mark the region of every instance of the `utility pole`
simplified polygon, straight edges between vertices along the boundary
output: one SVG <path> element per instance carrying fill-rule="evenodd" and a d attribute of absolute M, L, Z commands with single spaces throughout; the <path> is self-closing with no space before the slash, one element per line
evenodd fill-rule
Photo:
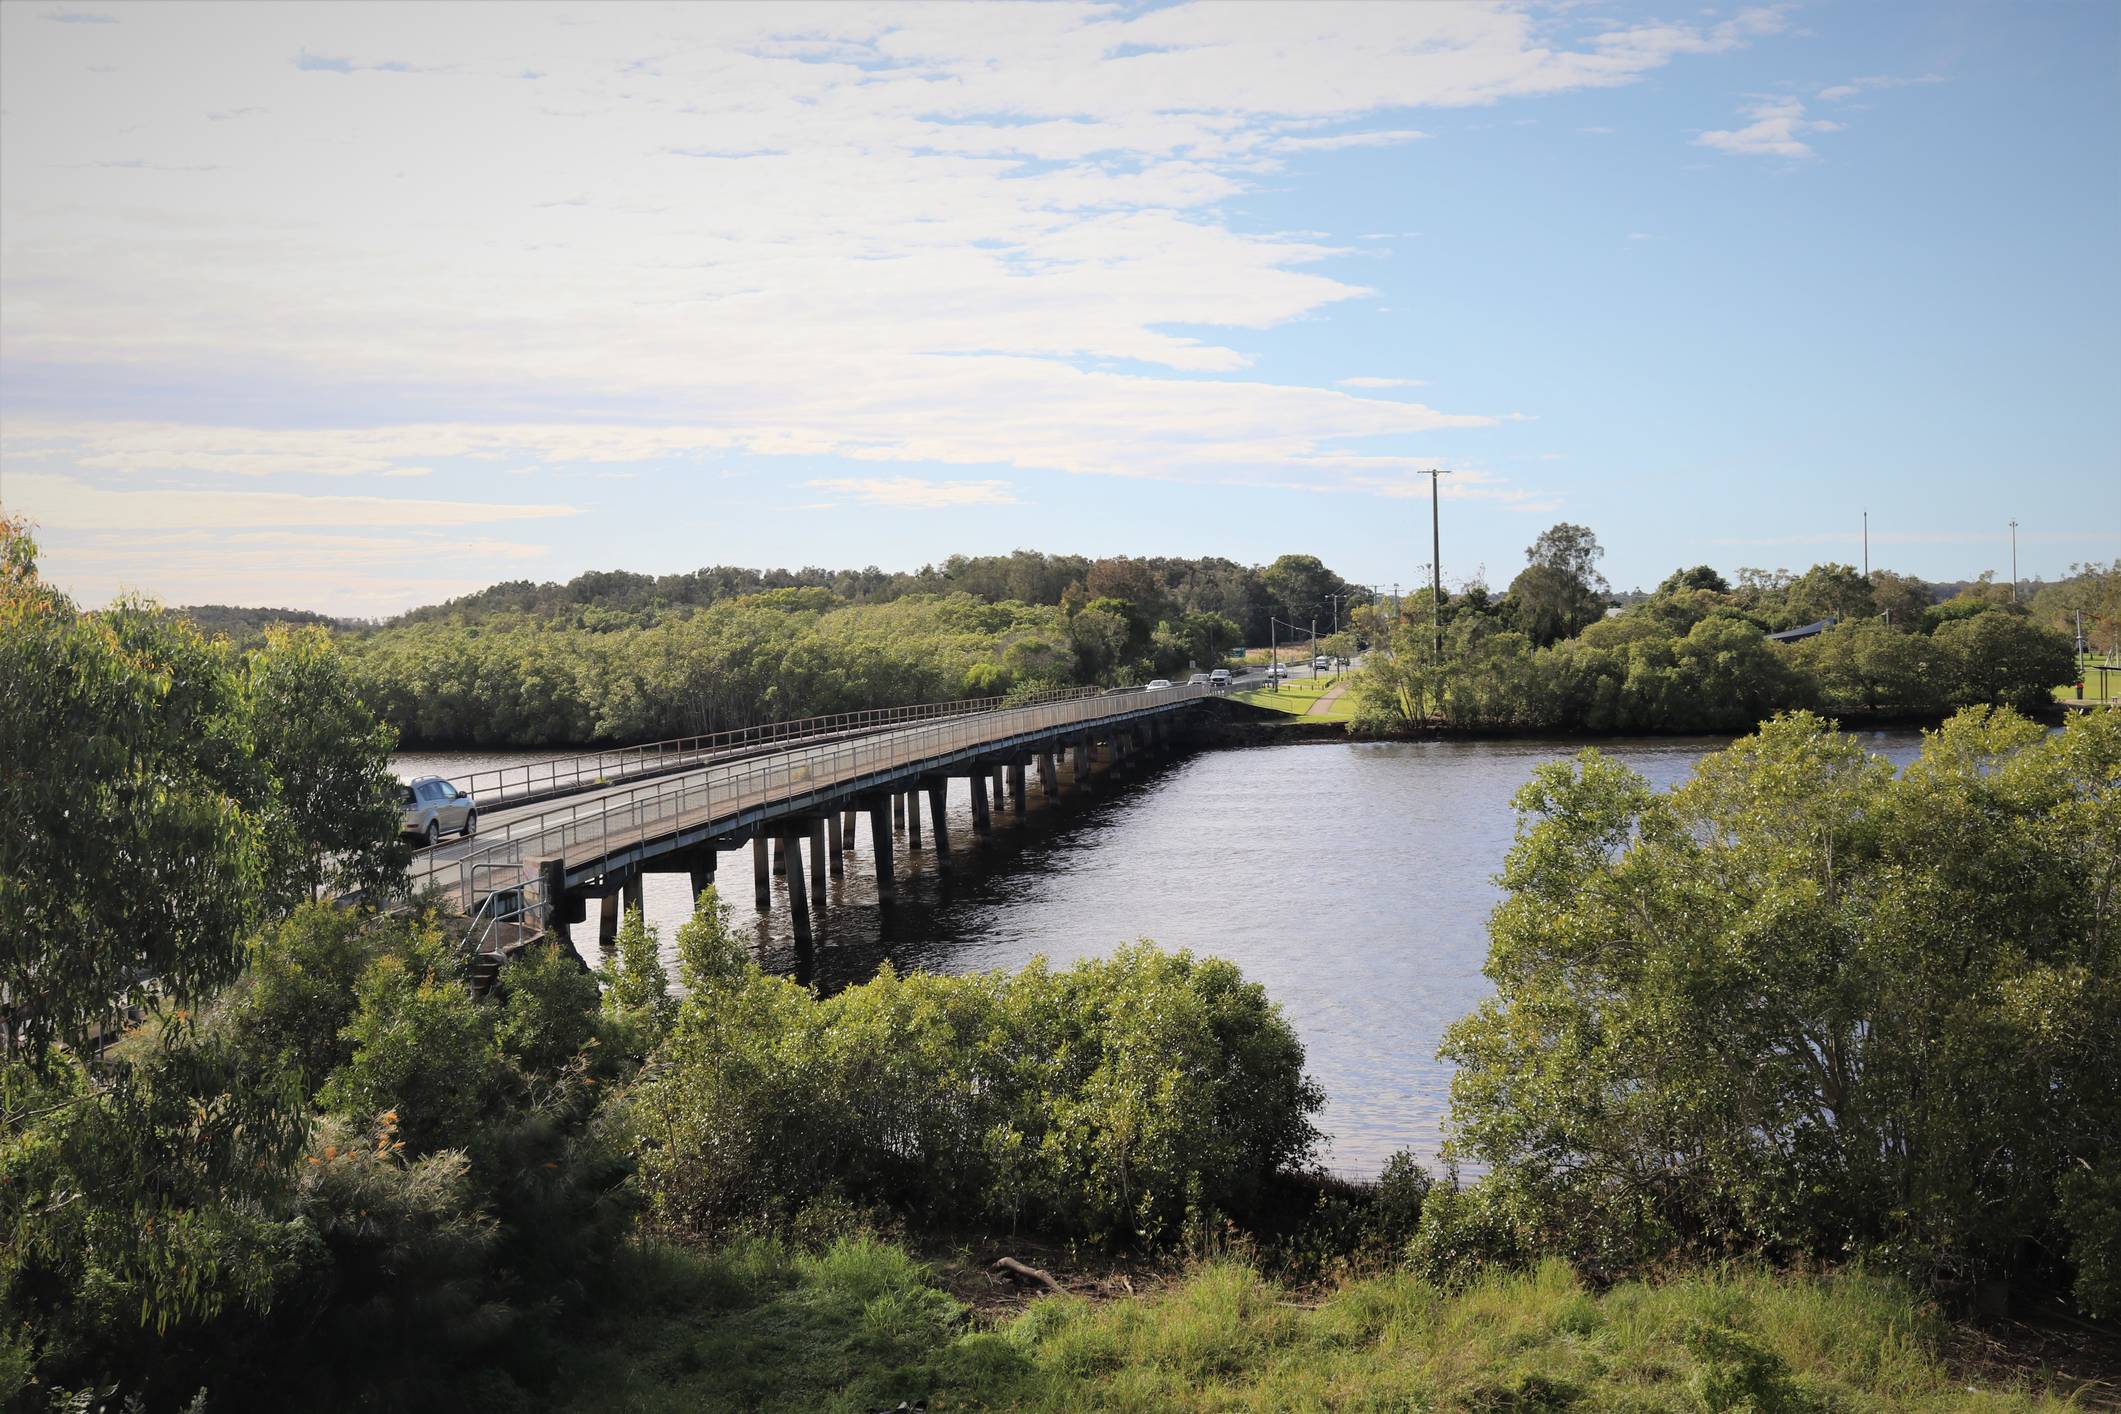
<path fill-rule="evenodd" d="M 1432 482 L 1432 630 L 1435 652 L 1440 662 L 1442 651 L 1442 637 L 1440 625 L 1440 534 L 1438 476 L 1451 473 L 1447 470 L 1431 468 L 1427 472 Z"/>
<path fill-rule="evenodd" d="M 1311 675 L 1314 681 L 1317 677 L 1317 668 L 1316 664 L 1317 654 L 1316 623 L 1314 616 L 1310 625 L 1310 655 L 1312 660 L 1311 669 Z"/>
<path fill-rule="evenodd" d="M 1277 621 L 1270 613 L 1270 666 L 1268 674 L 1270 691 L 1278 692 L 1278 676 L 1275 671 L 1278 666 L 1278 654 L 1276 634 Z"/>
<path fill-rule="evenodd" d="M 1868 557 L 1868 514 L 1866 508 L 1863 513 L 1862 552 L 1864 578 L 1868 581 L 1870 574 L 1870 569 Z"/>
<path fill-rule="evenodd" d="M 1398 582 L 1394 582 L 1392 588 L 1393 616 L 1396 624 L 1401 618 L 1400 600 L 1400 586 Z"/>
<path fill-rule="evenodd" d="M 2012 598 L 2015 604 L 2018 600 L 2018 572 L 2016 538 L 2016 531 L 2018 524 L 2014 518 L 2009 523 L 2011 534 L 2011 556 L 2012 578 L 2011 586 Z"/>

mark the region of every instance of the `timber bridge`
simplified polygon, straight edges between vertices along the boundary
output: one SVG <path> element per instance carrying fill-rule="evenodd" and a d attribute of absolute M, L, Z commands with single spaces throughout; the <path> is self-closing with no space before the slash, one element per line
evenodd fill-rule
<path fill-rule="evenodd" d="M 1006 798 L 1021 819 L 1033 770 L 1043 796 L 1091 787 L 1094 768 L 1170 742 L 1183 725 L 1182 713 L 1212 693 L 1204 685 L 1070 694 L 1022 706 L 953 703 L 802 723 L 799 743 L 786 745 L 789 726 L 752 729 L 739 740 L 700 739 L 624 753 L 626 760 L 551 770 L 542 781 L 533 767 L 500 794 L 518 807 L 581 791 L 580 797 L 542 809 L 515 809 L 468 841 L 422 852 L 410 870 L 414 889 L 435 892 L 473 920 L 465 944 L 480 954 L 505 954 L 529 936 L 544 934 L 571 944 L 571 926 L 586 921 L 589 899 L 600 900 L 599 940 L 613 938 L 622 906 L 640 907 L 646 873 L 688 874 L 695 898 L 716 879 L 720 854 L 749 848 L 757 908 L 770 909 L 772 877 L 783 876 L 792 931 L 799 947 L 811 942 L 811 902 L 856 851 L 859 817 L 867 814 L 878 896 L 886 904 L 893 897 L 894 830 L 903 826 L 909 849 L 922 849 L 921 806 L 925 797 L 933 862 L 947 870 L 951 848 L 945 812 L 949 782 L 962 777 L 969 787 L 973 834 L 987 835 Z M 612 774 L 641 783 L 611 787 Z"/>

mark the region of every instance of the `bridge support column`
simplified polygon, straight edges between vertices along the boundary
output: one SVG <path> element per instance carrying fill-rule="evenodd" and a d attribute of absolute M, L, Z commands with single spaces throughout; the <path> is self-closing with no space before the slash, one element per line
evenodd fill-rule
<path fill-rule="evenodd" d="M 1027 815 L 1026 789 L 1026 767 L 1020 759 L 1011 763 L 1008 768 L 1010 793 L 1013 813 L 1020 822 Z"/>
<path fill-rule="evenodd" d="M 827 828 L 824 819 L 820 818 L 809 822 L 809 863 L 812 892 L 822 908 L 827 872 L 827 851 L 826 838 Z"/>
<path fill-rule="evenodd" d="M 784 841 L 789 852 L 796 856 L 787 871 L 786 886 L 793 937 L 798 949 L 807 949 L 813 943 L 809 903 L 800 856 L 800 844 L 798 839 L 790 838 Z"/>
<path fill-rule="evenodd" d="M 565 862 L 563 858 L 550 858 L 540 861 L 539 868 L 546 908 L 546 932 L 560 944 L 572 947 L 571 926 L 565 882 Z"/>
<path fill-rule="evenodd" d="M 903 822 L 907 829 L 909 849 L 918 849 L 922 846 L 920 819 L 920 795 L 918 788 L 906 792 L 899 798 L 903 809 Z"/>
<path fill-rule="evenodd" d="M 949 849 L 946 818 L 947 778 L 937 780 L 925 787 L 934 841 L 934 848 L 939 869 L 947 870 L 949 866 Z"/>
<path fill-rule="evenodd" d="M 1037 761 L 1042 794 L 1049 801 L 1059 795 L 1058 772 L 1053 751 L 1038 752 Z"/>
<path fill-rule="evenodd" d="M 1087 734 L 1074 742 L 1072 778 L 1073 783 L 1078 789 L 1089 790 L 1091 782 L 1091 766 L 1092 744 Z"/>
<path fill-rule="evenodd" d="M 846 838 L 843 826 L 843 815 L 839 812 L 833 812 L 826 819 L 827 840 L 829 851 L 829 874 L 835 878 L 844 878 L 844 854 Z"/>
<path fill-rule="evenodd" d="M 601 896 L 598 941 L 600 948 L 609 949 L 615 946 L 618 929 L 621 904 L 620 892 L 616 887 Z"/>
<path fill-rule="evenodd" d="M 893 841 L 891 820 L 887 812 L 890 806 L 880 798 L 872 804 L 869 812 L 875 863 L 877 890 L 880 902 L 888 903 L 894 897 L 895 887 L 892 851 Z M 902 803 L 902 798 L 894 793 L 890 800 Z"/>
<path fill-rule="evenodd" d="M 849 808 L 842 811 L 840 837 L 844 853 L 851 853 L 855 851 L 858 832 L 857 828 L 859 812 L 857 808 Z"/>
<path fill-rule="evenodd" d="M 894 791 L 890 793 L 890 822 L 894 827 L 901 828 L 905 827 L 907 816 L 907 799 L 904 793 Z"/>
<path fill-rule="evenodd" d="M 773 841 L 772 852 L 773 874 L 779 877 L 786 877 L 789 872 L 789 842 L 786 837 L 776 836 Z"/>
<path fill-rule="evenodd" d="M 689 869 L 689 879 L 693 904 L 696 908 L 703 893 L 714 886 L 718 860 L 715 850 L 711 846 L 702 849 L 697 859 Z"/>
<path fill-rule="evenodd" d="M 976 770 L 968 777 L 972 820 L 972 831 L 977 836 L 991 835 L 992 827 L 987 792 L 988 779 L 984 770 Z M 939 824 L 937 830 L 939 839 L 942 832 Z"/>
<path fill-rule="evenodd" d="M 768 855 L 769 844 L 765 835 L 756 835 L 753 840 L 753 860 L 756 909 L 761 913 L 769 911 L 771 902 L 770 869 Z"/>
<path fill-rule="evenodd" d="M 623 884 L 622 905 L 624 909 L 630 909 L 641 912 L 645 922 L 644 876 L 637 871 Z"/>
<path fill-rule="evenodd" d="M 1003 802 L 1004 794 L 1005 769 L 1002 764 L 995 764 L 992 769 L 991 775 L 992 785 L 991 804 L 998 813 Z"/>

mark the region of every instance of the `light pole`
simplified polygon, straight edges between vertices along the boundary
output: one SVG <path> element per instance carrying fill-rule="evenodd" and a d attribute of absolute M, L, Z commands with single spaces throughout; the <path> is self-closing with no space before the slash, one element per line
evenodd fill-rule
<path fill-rule="evenodd" d="M 1434 650 L 1439 662 L 1442 654 L 1442 637 L 1440 623 L 1440 533 L 1438 478 L 1449 471 L 1432 468 L 1427 471 L 1432 483 L 1432 631 Z"/>
<path fill-rule="evenodd" d="M 2013 602 L 2016 603 L 2018 599 L 2018 572 L 2016 542 L 2016 531 L 2018 524 L 2014 518 L 2009 523 L 2011 534 L 2011 559 L 2012 575 L 2011 590 Z"/>
<path fill-rule="evenodd" d="M 1862 546 L 1863 568 L 1864 577 L 1868 582 L 1870 574 L 1870 570 L 1868 558 L 1868 514 L 1866 508 L 1863 512 Z"/>

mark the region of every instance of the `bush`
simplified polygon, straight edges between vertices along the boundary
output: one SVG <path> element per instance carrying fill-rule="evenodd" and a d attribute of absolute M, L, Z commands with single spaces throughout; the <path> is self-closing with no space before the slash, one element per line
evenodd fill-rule
<path fill-rule="evenodd" d="M 1037 963 L 1013 976 L 881 976 L 826 1000 L 758 970 L 734 943 L 709 900 L 678 939 L 688 993 L 632 1109 L 643 1185 L 659 1219 L 670 1228 L 715 1234 L 751 1223 L 782 1223 L 805 1202 L 826 1195 L 901 1205 L 922 1216 L 1033 1226 L 1105 1241 L 1165 1241 L 1193 1215 L 1244 1210 L 1269 1174 L 1310 1154 L 1321 1093 L 1302 1076 L 1302 1047 L 1274 1004 L 1227 963 L 1162 952 L 1146 942 L 1056 973 Z"/>
<path fill-rule="evenodd" d="M 2107 1301 L 2112 1245 L 2095 1236 L 2112 1184 L 2096 1177 L 2121 1129 L 2121 968 L 2115 967 L 2115 840 L 2121 836 L 2121 716 L 2095 713 L 2053 734 L 2006 711 L 1967 711 L 1936 731 L 1904 774 L 1808 714 L 1782 718 L 1701 764 L 1692 782 L 1665 796 L 1596 752 L 1540 768 L 1517 802 L 1526 819 L 1504 871 L 1487 970 L 1497 994 L 1448 1033 L 1457 1146 L 1493 1169 L 1462 1197 L 1431 1196 L 1422 1238 L 1440 1254 L 1486 1245 L 1491 1211 L 1512 1215 L 1517 1239 L 1608 1269 L 1686 1248 L 1841 1254 L 1863 1248 L 1922 1278 L 1961 1284 L 2024 1269 L 2028 1253 L 2075 1251 L 2084 1305 Z"/>

